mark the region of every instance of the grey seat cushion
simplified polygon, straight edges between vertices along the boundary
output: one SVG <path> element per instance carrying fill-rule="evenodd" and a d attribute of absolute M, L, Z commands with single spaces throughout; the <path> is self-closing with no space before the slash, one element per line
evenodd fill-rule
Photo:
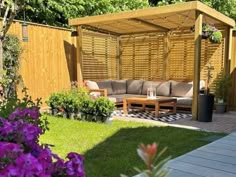
<path fill-rule="evenodd" d="M 182 97 L 183 97 L 187 96 L 192 97 L 192 93 L 191 92 L 193 85 L 189 83 L 183 82 L 171 81 L 171 96 Z"/>
<path fill-rule="evenodd" d="M 147 97 L 145 95 L 141 95 L 129 94 L 122 94 L 118 95 L 111 95 L 107 98 L 110 98 L 108 99 L 114 102 L 123 102 L 124 97 L 125 98 L 136 97 Z"/>
<path fill-rule="evenodd" d="M 142 90 L 143 84 L 144 81 L 142 80 L 127 80 L 127 94 L 141 94 Z"/>
<path fill-rule="evenodd" d="M 97 84 L 100 90 L 101 89 L 107 89 L 107 91 L 108 95 L 112 95 L 113 94 L 113 90 L 111 82 L 112 84 L 112 81 L 110 80 L 106 80 L 108 81 L 103 81 L 97 82 Z"/>
<path fill-rule="evenodd" d="M 112 86 L 113 93 L 114 95 L 121 94 L 126 94 L 127 90 L 127 81 L 125 80 L 114 80 L 111 82 Z"/>
<path fill-rule="evenodd" d="M 142 95 L 147 95 L 147 89 L 150 87 L 156 88 L 162 83 L 160 82 L 148 81 L 144 81 L 142 89 Z"/>
<path fill-rule="evenodd" d="M 190 106 L 191 108 L 192 102 L 192 98 L 188 97 L 176 97 L 177 101 L 177 106 Z"/>
<path fill-rule="evenodd" d="M 168 81 L 164 81 L 166 82 L 162 82 L 158 87 L 157 85 L 156 95 L 159 96 L 170 96 L 170 90 L 171 86 L 170 88 L 170 82 Z"/>

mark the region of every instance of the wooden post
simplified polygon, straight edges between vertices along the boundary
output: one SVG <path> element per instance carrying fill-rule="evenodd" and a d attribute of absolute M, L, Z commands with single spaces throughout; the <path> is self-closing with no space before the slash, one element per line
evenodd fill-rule
<path fill-rule="evenodd" d="M 166 32 L 164 38 L 164 58 L 163 67 L 162 80 L 168 80 L 169 78 L 169 73 L 167 68 L 169 60 L 169 32 Z"/>
<path fill-rule="evenodd" d="M 197 120 L 198 118 L 198 99 L 200 83 L 200 70 L 201 52 L 201 48 L 202 30 L 202 23 L 203 15 L 198 11 L 196 11 L 195 24 L 195 36 L 194 41 L 195 39 L 194 57 L 194 72 L 193 89 L 193 97 L 192 112 L 192 116 L 193 120 Z"/>
<path fill-rule="evenodd" d="M 117 63 L 118 67 L 117 73 L 118 71 L 117 76 L 119 80 L 121 80 L 123 76 L 122 73 L 122 60 L 121 55 L 122 57 L 121 53 L 122 55 L 121 49 L 122 45 L 121 47 L 121 38 L 119 35 L 117 38 L 117 57 L 116 55 L 117 59 Z"/>
<path fill-rule="evenodd" d="M 226 27 L 225 32 L 225 49 L 224 53 L 225 51 L 224 66 L 224 72 L 229 74 L 230 70 L 230 65 L 231 53 L 230 55 L 231 49 L 230 50 L 231 45 L 232 33 L 230 31 L 230 27 Z"/>
<path fill-rule="evenodd" d="M 78 26 L 77 29 L 78 33 L 77 40 L 77 53 L 76 57 L 77 69 L 77 78 L 78 86 L 83 86 L 83 78 L 82 63 L 83 60 L 82 41 L 83 34 L 81 26 Z"/>

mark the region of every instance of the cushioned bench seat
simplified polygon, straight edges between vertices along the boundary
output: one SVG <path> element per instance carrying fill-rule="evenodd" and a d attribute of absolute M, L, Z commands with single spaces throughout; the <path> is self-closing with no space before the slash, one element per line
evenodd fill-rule
<path fill-rule="evenodd" d="M 94 90 L 99 89 L 100 94 L 102 89 L 104 89 L 104 94 L 112 101 L 113 101 L 117 104 L 122 104 L 124 98 L 133 97 L 146 97 L 147 95 L 147 90 L 150 86 L 156 90 L 156 94 L 157 96 L 168 97 L 172 97 L 177 99 L 177 108 L 180 107 L 187 108 L 191 108 L 192 104 L 193 88 L 193 83 L 191 82 L 179 82 L 171 80 L 169 81 L 155 81 L 135 80 L 108 80 L 104 81 L 96 82 L 90 81 L 86 81 L 85 84 L 88 88 Z M 200 81 L 200 89 L 205 86 L 204 85 L 204 81 Z"/>

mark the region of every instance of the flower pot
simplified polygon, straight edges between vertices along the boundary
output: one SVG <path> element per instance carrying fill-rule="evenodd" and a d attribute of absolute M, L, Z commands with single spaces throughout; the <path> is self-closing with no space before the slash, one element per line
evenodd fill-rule
<path fill-rule="evenodd" d="M 81 111 L 80 115 L 80 119 L 83 121 L 96 122 L 103 122 L 105 123 L 110 121 L 109 118 L 110 120 L 110 116 L 99 116 L 92 114 L 82 113 Z"/>
<path fill-rule="evenodd" d="M 214 95 L 211 94 L 207 95 L 202 95 L 204 94 L 200 95 L 199 94 L 198 110 L 198 121 L 203 122 L 211 122 L 212 120 L 212 115 L 214 103 Z"/>
<path fill-rule="evenodd" d="M 215 105 L 216 113 L 220 113 L 221 114 L 226 112 L 226 103 L 215 103 Z"/>
<path fill-rule="evenodd" d="M 210 37 L 211 33 L 212 32 L 206 31 L 202 31 L 202 39 L 208 39 Z"/>

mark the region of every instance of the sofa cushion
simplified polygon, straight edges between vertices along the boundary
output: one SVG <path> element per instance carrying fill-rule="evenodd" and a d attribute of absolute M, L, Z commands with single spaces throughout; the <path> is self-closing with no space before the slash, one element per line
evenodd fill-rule
<path fill-rule="evenodd" d="M 162 82 L 158 87 L 157 85 L 156 95 L 159 96 L 170 96 L 170 82 L 168 81 L 164 81 L 166 82 Z"/>
<path fill-rule="evenodd" d="M 200 80 L 200 88 L 199 89 L 201 90 L 205 88 L 205 81 L 204 80 Z M 193 86 L 192 89 L 184 96 L 188 97 L 192 97 L 193 95 Z M 188 83 L 193 85 L 193 81 L 191 82 Z"/>
<path fill-rule="evenodd" d="M 88 80 L 86 81 L 85 82 L 86 87 L 88 87 L 88 89 L 99 89 L 99 87 L 97 83 L 93 81 Z"/>
<path fill-rule="evenodd" d="M 179 97 L 175 98 L 177 99 L 177 106 L 187 106 L 191 107 L 192 103 L 192 98 L 188 97 Z"/>
<path fill-rule="evenodd" d="M 147 89 L 150 87 L 158 88 L 157 87 L 162 83 L 160 82 L 148 81 L 144 81 L 142 89 L 142 93 L 140 94 L 145 95 L 147 95 Z"/>
<path fill-rule="evenodd" d="M 127 83 L 126 82 L 128 81 L 124 80 L 114 80 L 111 82 L 112 86 L 113 94 L 117 95 L 118 94 L 126 94 L 126 89 L 127 85 L 126 87 Z"/>
<path fill-rule="evenodd" d="M 183 82 L 171 81 L 171 96 L 182 97 L 187 96 L 192 97 L 191 91 L 193 86 L 192 84 L 185 82 Z"/>
<path fill-rule="evenodd" d="M 107 98 L 110 100 L 114 102 L 123 102 L 124 97 L 125 98 L 136 97 L 147 97 L 145 95 L 141 95 L 129 94 L 121 94 L 119 95 L 111 95 Z"/>
<path fill-rule="evenodd" d="M 107 89 L 107 91 L 108 95 L 109 95 L 113 94 L 112 83 L 111 85 L 112 81 L 110 80 L 105 81 L 97 82 L 97 84 L 100 90 L 101 89 Z"/>
<path fill-rule="evenodd" d="M 127 83 L 127 94 L 141 94 L 143 85 L 143 83 L 145 81 L 141 80 L 128 80 Z"/>

